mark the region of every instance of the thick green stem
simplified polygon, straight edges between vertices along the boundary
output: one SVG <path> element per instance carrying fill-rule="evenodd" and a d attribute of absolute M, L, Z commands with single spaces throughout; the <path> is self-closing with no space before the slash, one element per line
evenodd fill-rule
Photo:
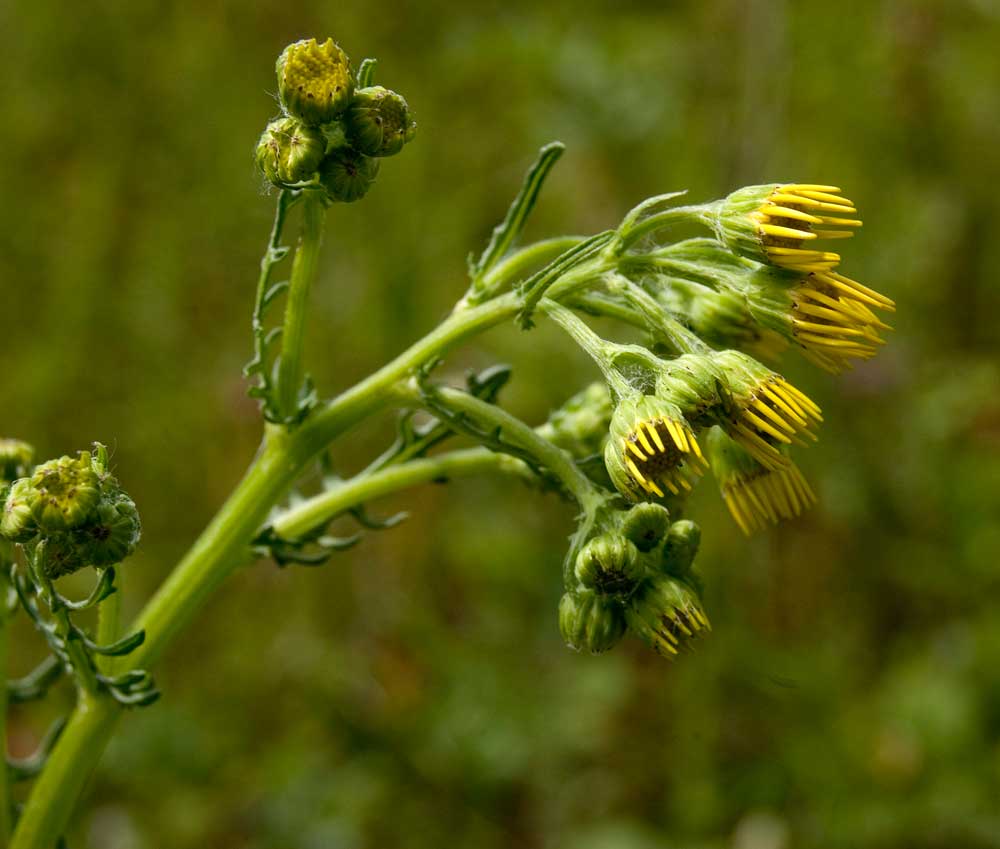
<path fill-rule="evenodd" d="M 75 804 L 93 768 L 113 734 L 116 721 L 121 712 L 120 706 L 108 696 L 91 697 L 87 695 L 79 700 L 42 772 L 36 781 L 27 805 L 23 809 L 9 849 L 52 849 L 63 831 Z"/>
<path fill-rule="evenodd" d="M 230 498 L 136 619 L 134 628 L 146 629 L 146 642 L 120 663 L 144 668 L 155 664 L 174 637 L 194 618 L 211 594 L 247 556 L 249 544 L 264 523 L 272 507 L 304 470 L 333 440 L 367 416 L 395 401 L 397 385 L 415 369 L 442 355 L 459 343 L 515 316 L 521 307 L 521 298 L 510 292 L 481 305 L 455 314 L 376 373 L 315 411 L 293 432 L 269 426 L 262 449 Z M 82 697 L 25 805 L 10 849 L 49 849 L 65 827 L 76 800 L 110 737 L 121 707 L 111 699 Z M 551 298 L 568 295 L 588 281 L 575 279 L 555 283 L 548 292 Z"/>
<path fill-rule="evenodd" d="M 325 211 L 324 200 L 319 192 L 311 191 L 305 194 L 302 200 L 302 231 L 293 263 L 288 292 L 282 336 L 282 346 L 278 374 L 278 387 L 279 405 L 282 416 L 287 419 L 296 416 L 303 381 L 305 332 L 309 294 L 317 272 L 322 240 Z"/>
<path fill-rule="evenodd" d="M 9 616 L 8 597 L 10 589 L 9 580 L 11 545 L 4 540 L 0 540 L 0 754 L 2 758 L 0 762 L 0 849 L 7 846 L 11 829 L 11 800 L 9 776 L 6 761 L 8 751 L 7 747 L 6 724 L 8 701 L 7 666 L 8 662 L 8 620 Z"/>

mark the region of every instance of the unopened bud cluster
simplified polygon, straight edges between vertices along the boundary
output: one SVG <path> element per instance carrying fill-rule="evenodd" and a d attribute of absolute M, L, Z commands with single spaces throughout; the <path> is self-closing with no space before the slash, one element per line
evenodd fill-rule
<path fill-rule="evenodd" d="M 320 187 L 330 202 L 352 202 L 364 196 L 375 181 L 379 168 L 379 159 L 397 154 L 415 136 L 416 124 L 403 96 L 381 86 L 358 87 L 355 72 L 347 55 L 331 38 L 322 43 L 311 39 L 294 43 L 285 48 L 277 62 L 278 93 L 284 116 L 270 123 L 259 140 L 256 152 L 256 162 L 264 177 L 276 187 Z"/>
<path fill-rule="evenodd" d="M 95 456 L 85 450 L 76 457 L 63 456 L 37 466 L 31 474 L 17 479 L 0 489 L 0 537 L 30 547 L 45 541 L 45 556 L 41 560 L 42 567 L 50 579 L 77 571 L 85 566 L 104 567 L 122 561 L 134 551 L 140 536 L 140 521 L 135 505 L 107 469 L 104 448 L 99 448 Z"/>
<path fill-rule="evenodd" d="M 600 653 L 612 648 L 629 630 L 664 656 L 674 656 L 692 639 L 710 626 L 703 610 L 692 567 L 700 536 L 697 526 L 688 521 L 671 522 L 669 511 L 660 504 L 644 502 L 626 511 L 615 511 L 581 547 L 574 557 L 568 588 L 560 603 L 559 619 L 562 636 L 573 649 Z"/>

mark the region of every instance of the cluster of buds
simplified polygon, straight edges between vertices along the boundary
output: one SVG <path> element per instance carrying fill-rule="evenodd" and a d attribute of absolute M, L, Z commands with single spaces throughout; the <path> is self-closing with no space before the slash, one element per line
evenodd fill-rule
<path fill-rule="evenodd" d="M 353 202 L 364 196 L 375 181 L 379 168 L 379 159 L 397 154 L 415 136 L 416 124 L 403 96 L 381 86 L 369 85 L 361 87 L 347 55 L 331 38 L 320 44 L 315 38 L 290 44 L 277 60 L 278 95 L 284 115 L 267 126 L 257 145 L 256 160 L 259 169 L 268 181 L 278 187 L 322 187 L 329 202 Z"/>
<path fill-rule="evenodd" d="M 570 647 L 599 654 L 613 647 L 627 631 L 631 631 L 662 655 L 672 657 L 710 626 L 700 600 L 692 566 L 700 537 L 697 526 L 688 521 L 671 522 L 668 510 L 660 504 L 643 502 L 626 511 L 615 511 L 601 522 L 597 531 L 576 551 L 568 577 L 568 589 L 560 601 L 559 620 L 562 635 Z"/>
<path fill-rule="evenodd" d="M 11 542 L 19 543 L 30 549 L 44 540 L 45 552 L 42 564 L 48 578 L 54 579 L 88 566 L 102 568 L 122 561 L 134 551 L 140 536 L 140 521 L 135 505 L 107 469 L 107 455 L 102 445 L 94 454 L 83 450 L 76 458 L 65 456 L 37 466 L 31 474 L 15 479 L 0 489 L 0 536 Z"/>

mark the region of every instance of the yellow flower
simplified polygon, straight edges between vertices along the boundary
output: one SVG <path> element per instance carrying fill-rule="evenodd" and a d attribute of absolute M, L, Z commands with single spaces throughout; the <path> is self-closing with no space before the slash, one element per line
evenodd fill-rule
<path fill-rule="evenodd" d="M 715 228 L 720 239 L 735 252 L 746 257 L 794 271 L 807 272 L 831 271 L 840 263 L 840 254 L 815 247 L 817 242 L 851 237 L 862 221 L 853 217 L 857 212 L 852 201 L 841 196 L 841 189 L 834 186 L 810 184 L 772 184 L 741 189 L 724 199 L 715 211 Z"/>
<path fill-rule="evenodd" d="M 798 467 L 789 460 L 788 465 L 775 469 L 766 468 L 719 428 L 713 428 L 709 434 L 706 448 L 711 466 L 727 508 L 746 536 L 763 528 L 767 523 L 776 524 L 781 520 L 795 518 L 815 503 L 816 497 Z"/>
<path fill-rule="evenodd" d="M 890 326 L 881 321 L 870 307 L 894 312 L 896 306 L 892 300 L 835 271 L 813 272 L 789 292 L 792 300 L 792 334 L 808 359 L 826 370 L 837 373 L 849 368 L 853 359 L 869 360 L 885 342 L 879 335 L 879 330 L 890 330 Z"/>
<path fill-rule="evenodd" d="M 721 424 L 731 438 L 741 445 L 750 455 L 768 469 L 774 470 L 787 467 L 791 462 L 783 452 L 781 447 L 793 444 L 803 445 L 800 436 L 816 441 L 812 428 L 823 421 L 820 408 L 806 395 L 780 376 L 746 355 L 736 351 L 726 351 L 716 355 L 715 361 L 722 371 L 727 389 L 727 416 Z"/>
<path fill-rule="evenodd" d="M 665 489 L 675 495 L 692 489 L 692 480 L 701 474 L 698 464 L 706 463 L 694 433 L 677 406 L 652 396 L 638 395 L 621 400 L 612 419 L 609 439 L 605 449 L 605 462 L 612 480 L 621 493 L 634 500 L 639 500 L 643 493 L 663 498 Z"/>

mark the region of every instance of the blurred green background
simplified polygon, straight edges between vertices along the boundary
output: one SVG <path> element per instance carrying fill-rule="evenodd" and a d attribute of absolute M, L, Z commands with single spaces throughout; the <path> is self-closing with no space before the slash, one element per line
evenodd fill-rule
<path fill-rule="evenodd" d="M 158 669 L 162 703 L 126 716 L 69 833 L 71 848 L 359 849 L 363 847 L 544 847 L 548 849 L 1000 848 L 1000 292 L 994 271 L 1000 264 L 1000 5 L 994 0 L 793 3 L 780 0 L 584 3 L 233 3 L 94 2 L 77 10 L 55 0 L 0 4 L 4 130 L 0 166 L 0 339 L 0 433 L 32 440 L 46 458 L 104 441 L 144 516 L 144 544 L 127 569 L 127 608 L 137 610 L 217 508 L 253 454 L 261 428 L 239 372 L 250 351 L 249 319 L 256 269 L 274 208 L 250 162 L 256 135 L 275 113 L 273 59 L 291 39 L 332 34 L 353 57 L 379 56 L 379 80 L 405 93 L 421 124 L 417 142 L 383 166 L 379 183 L 363 203 L 332 211 L 310 335 L 311 369 L 328 395 L 364 375 L 437 323 L 464 289 L 465 255 L 482 246 L 540 145 L 557 137 L 568 145 L 528 229 L 530 238 L 606 229 L 643 196 L 680 188 L 708 200 L 743 184 L 787 180 L 840 184 L 858 204 L 867 226 L 845 249 L 844 271 L 897 300 L 896 329 L 880 358 L 837 380 L 790 360 L 786 373 L 824 406 L 822 441 L 799 459 L 822 500 L 806 518 L 746 542 L 706 481 L 694 500 L 713 634 L 695 653 L 669 665 L 633 640 L 599 659 L 565 651 L 556 627 L 560 561 L 574 520 L 569 507 L 505 480 L 471 480 L 409 492 L 376 509 L 409 508 L 412 518 L 317 570 L 280 570 L 263 561 L 236 574 Z M 596 372 L 551 326 L 525 335 L 505 327 L 448 361 L 449 374 L 503 360 L 515 364 L 509 407 L 533 423 Z M 47 704 L 13 712 L 10 745 L 22 754 L 71 695 L 62 688 Z M 347 474 L 383 447 L 393 428 L 389 417 L 353 433 L 336 452 Z M 23 674 L 42 646 L 21 620 L 11 670 Z"/>

